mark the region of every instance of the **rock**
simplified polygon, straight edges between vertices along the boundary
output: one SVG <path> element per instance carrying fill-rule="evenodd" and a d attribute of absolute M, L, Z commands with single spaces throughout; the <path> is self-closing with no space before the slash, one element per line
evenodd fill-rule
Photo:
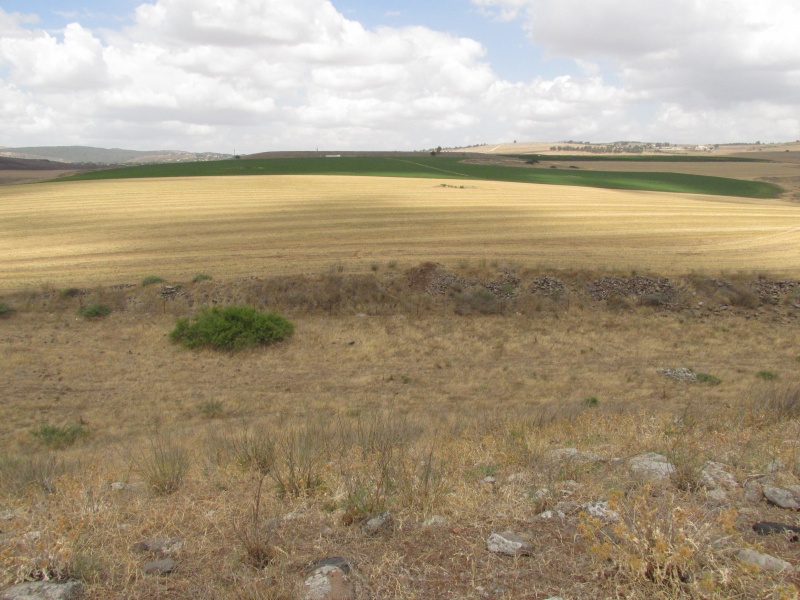
<path fill-rule="evenodd" d="M 336 566 L 326 565 L 315 570 L 311 576 L 306 579 L 303 585 L 304 591 L 302 596 L 303 600 L 355 600 L 355 588 L 345 572 Z"/>
<path fill-rule="evenodd" d="M 30 582 L 17 585 L 7 589 L 0 594 L 0 600 L 77 600 L 83 596 L 83 583 L 76 581 L 63 583 L 43 582 Z"/>
<path fill-rule="evenodd" d="M 353 561 L 343 557 L 335 556 L 321 559 L 315 562 L 311 567 L 311 571 L 314 572 L 323 567 L 330 566 L 340 569 L 345 574 L 349 574 L 353 563 Z"/>
<path fill-rule="evenodd" d="M 752 504 L 758 504 L 764 496 L 762 485 L 757 481 L 752 480 L 746 483 L 744 487 L 745 492 L 744 497 L 745 502 Z"/>
<path fill-rule="evenodd" d="M 797 493 L 789 489 L 777 486 L 765 485 L 763 488 L 763 494 L 772 503 L 782 508 L 797 510 L 800 510 L 800 499 Z"/>
<path fill-rule="evenodd" d="M 635 475 L 651 481 L 667 480 L 675 470 L 675 466 L 668 462 L 667 458 L 661 455 L 652 452 L 639 455 L 634 457 L 629 460 L 629 466 L 631 473 Z"/>
<path fill-rule="evenodd" d="M 449 523 L 448 519 L 438 515 L 434 515 L 429 518 L 423 522 L 423 527 L 448 527 Z"/>
<path fill-rule="evenodd" d="M 574 448 L 559 448 L 547 452 L 546 455 L 550 460 L 557 462 L 596 462 L 602 460 L 597 454 L 582 452 Z"/>
<path fill-rule="evenodd" d="M 772 572 L 791 571 L 795 571 L 794 567 L 786 561 L 772 556 L 760 553 L 751 549 L 742 549 L 737 554 L 737 558 L 741 561 L 758 567 L 763 570 Z"/>
<path fill-rule="evenodd" d="M 703 486 L 710 490 L 728 489 L 729 490 L 738 487 L 738 484 L 733 476 L 725 470 L 725 465 L 715 462 L 707 461 L 701 471 L 701 482 Z"/>
<path fill-rule="evenodd" d="M 576 513 L 579 509 L 579 505 L 573 502 L 567 501 L 561 501 L 556 504 L 553 509 L 557 514 L 570 515 Z"/>
<path fill-rule="evenodd" d="M 184 543 L 181 538 L 174 537 L 172 538 L 157 538 L 150 540 L 141 541 L 133 545 L 132 550 L 140 552 L 148 552 L 156 554 L 160 556 L 168 556 L 182 549 Z"/>
<path fill-rule="evenodd" d="M 551 520 L 557 517 L 563 520 L 566 516 L 564 512 L 559 511 L 555 511 L 549 510 L 543 512 L 538 515 L 538 518 L 544 520 Z"/>
<path fill-rule="evenodd" d="M 15 517 L 15 513 L 10 511 L 8 511 L 0 513 L 0 521 L 9 521 L 14 519 Z"/>
<path fill-rule="evenodd" d="M 609 508 L 609 503 L 605 501 L 596 501 L 594 502 L 590 502 L 580 506 L 580 511 L 587 513 L 592 516 L 608 522 L 617 522 L 619 519 L 619 514 Z"/>
<path fill-rule="evenodd" d="M 171 558 L 166 558 L 161 560 L 148 563 L 144 565 L 144 572 L 149 575 L 165 575 L 171 573 L 177 566 L 177 562 Z"/>
<path fill-rule="evenodd" d="M 706 499 L 708 503 L 714 506 L 723 506 L 727 504 L 729 500 L 728 493 L 722 489 L 718 488 L 708 490 L 706 494 Z"/>
<path fill-rule="evenodd" d="M 369 519 L 362 524 L 361 530 L 364 535 L 371 536 L 376 535 L 382 531 L 389 529 L 392 523 L 392 516 L 390 511 L 385 512 L 380 514 Z"/>
<path fill-rule="evenodd" d="M 791 541 L 795 542 L 800 541 L 800 527 L 791 525 L 773 522 L 764 521 L 753 524 L 752 528 L 757 534 L 762 535 L 785 534 Z"/>
<path fill-rule="evenodd" d="M 510 556 L 529 556 L 533 549 L 532 545 L 528 539 L 519 534 L 509 531 L 497 533 L 492 533 L 487 542 L 487 548 L 490 552 Z"/>
<path fill-rule="evenodd" d="M 496 478 L 492 476 L 488 476 L 483 479 L 481 483 L 485 485 L 494 486 L 496 483 Z"/>
<path fill-rule="evenodd" d="M 678 381 L 695 382 L 697 381 L 697 375 L 691 370 L 687 368 L 662 368 L 657 371 L 665 377 Z"/>
<path fill-rule="evenodd" d="M 509 484 L 520 483 L 528 483 L 530 480 L 530 475 L 525 472 L 518 472 L 508 476 L 507 481 Z"/>
<path fill-rule="evenodd" d="M 146 484 L 143 482 L 126 483 L 124 482 L 114 482 L 110 484 L 112 491 L 133 491 L 140 490 L 144 489 Z"/>

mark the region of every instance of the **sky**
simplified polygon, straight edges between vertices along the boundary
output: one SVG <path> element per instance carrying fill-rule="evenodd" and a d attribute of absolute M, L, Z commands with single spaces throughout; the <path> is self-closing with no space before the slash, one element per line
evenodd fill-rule
<path fill-rule="evenodd" d="M 0 0 L 0 146 L 68 145 L 247 153 L 275 150 L 411 150 L 493 143 L 576 140 L 598 142 L 629 140 L 680 143 L 778 142 L 800 140 L 800 2 L 789 0 L 359 0 Z"/>

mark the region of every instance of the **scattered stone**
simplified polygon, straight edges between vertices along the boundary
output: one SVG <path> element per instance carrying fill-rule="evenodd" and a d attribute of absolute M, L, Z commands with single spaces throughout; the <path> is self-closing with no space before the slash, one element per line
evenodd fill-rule
<path fill-rule="evenodd" d="M 343 557 L 335 556 L 321 559 L 314 563 L 311 567 L 311 571 L 314 572 L 325 566 L 331 566 L 340 569 L 345 574 L 349 574 L 353 563 L 353 561 Z"/>
<path fill-rule="evenodd" d="M 450 525 L 448 519 L 438 515 L 434 515 L 429 518 L 423 522 L 423 527 L 446 527 Z"/>
<path fill-rule="evenodd" d="M 584 512 L 592 516 L 608 522 L 617 522 L 619 519 L 619 515 L 616 511 L 610 510 L 608 501 L 596 501 L 594 502 L 590 502 L 580 506 L 580 511 Z"/>
<path fill-rule="evenodd" d="M 527 483 L 530 479 L 530 475 L 525 472 L 520 472 L 509 475 L 506 481 L 511 484 L 516 483 Z"/>
<path fill-rule="evenodd" d="M 786 534 L 790 541 L 796 542 L 800 540 L 800 527 L 774 522 L 761 521 L 756 523 L 752 526 L 754 531 L 760 535 Z"/>
<path fill-rule="evenodd" d="M 790 489 L 776 486 L 765 485 L 763 488 L 763 494 L 772 503 L 782 508 L 797 510 L 800 510 L 800 499 L 797 493 Z"/>
<path fill-rule="evenodd" d="M 519 534 L 509 531 L 497 533 L 492 533 L 487 542 L 487 548 L 490 552 L 510 556 L 529 556 L 533 549 L 532 545 L 528 539 Z"/>
<path fill-rule="evenodd" d="M 30 582 L 19 584 L 7 589 L 0 594 L 0 600 L 77 600 L 83 596 L 83 583 L 76 581 L 71 581 L 64 583 L 42 582 Z"/>
<path fill-rule="evenodd" d="M 707 461 L 701 471 L 701 484 L 709 490 L 716 490 L 733 489 L 739 486 L 733 476 L 725 470 L 725 465 L 715 462 Z"/>
<path fill-rule="evenodd" d="M 172 538 L 157 538 L 150 540 L 146 540 L 137 543 L 132 546 L 133 551 L 154 553 L 160 556 L 168 556 L 178 551 L 183 548 L 184 543 L 181 538 L 174 537 Z"/>
<path fill-rule="evenodd" d="M 144 568 L 144 572 L 149 575 L 165 575 L 174 571 L 177 566 L 177 562 L 173 559 L 168 557 L 164 559 L 145 564 Z"/>
<path fill-rule="evenodd" d="M 772 572 L 791 571 L 795 570 L 791 564 L 781 559 L 768 555 L 760 553 L 751 549 L 742 549 L 737 554 L 737 558 L 741 561 L 758 567 L 763 570 Z"/>
<path fill-rule="evenodd" d="M 8 511 L 0 513 L 0 521 L 9 521 L 14 519 L 16 515 L 15 516 L 15 512 Z"/>
<path fill-rule="evenodd" d="M 556 513 L 560 514 L 567 515 L 575 514 L 580 509 L 579 505 L 573 502 L 567 501 L 562 501 L 557 503 L 553 509 Z"/>
<path fill-rule="evenodd" d="M 341 568 L 330 565 L 324 565 L 315 570 L 313 574 L 305 580 L 303 585 L 304 591 L 302 598 L 306 600 L 355 600 L 355 588 L 345 572 Z"/>
<path fill-rule="evenodd" d="M 706 499 L 710 505 L 717 506 L 723 506 L 727 504 L 729 500 L 728 494 L 724 489 L 718 488 L 714 489 L 707 490 L 706 495 Z"/>
<path fill-rule="evenodd" d="M 146 484 L 143 482 L 126 483 L 124 482 L 114 482 L 110 484 L 111 489 L 118 492 L 123 491 L 134 491 L 144 489 Z"/>
<path fill-rule="evenodd" d="M 575 448 L 559 448 L 547 452 L 547 457 L 552 460 L 558 462 L 596 462 L 602 460 L 597 454 L 581 452 Z"/>
<path fill-rule="evenodd" d="M 481 483 L 485 485 L 494 486 L 496 483 L 496 478 L 492 476 L 488 476 L 483 479 Z"/>
<path fill-rule="evenodd" d="M 364 535 L 371 536 L 376 535 L 382 531 L 390 528 L 392 523 L 392 516 L 390 511 L 385 512 L 380 514 L 369 519 L 362 524 L 361 530 Z"/>
<path fill-rule="evenodd" d="M 555 511 L 549 510 L 543 512 L 538 515 L 538 518 L 544 520 L 551 520 L 557 517 L 563 519 L 567 516 L 562 511 Z"/>
<path fill-rule="evenodd" d="M 642 477 L 651 481 L 656 481 L 668 479 L 675 470 L 675 466 L 668 462 L 667 458 L 662 455 L 650 452 L 633 457 L 629 461 L 629 467 L 632 474 Z"/>
<path fill-rule="evenodd" d="M 687 368 L 660 368 L 657 372 L 668 378 L 678 381 L 693 382 L 697 382 L 697 375 L 691 370 Z"/>
<path fill-rule="evenodd" d="M 744 495 L 744 501 L 749 504 L 758 504 L 764 496 L 763 487 L 757 480 L 751 480 L 744 485 L 745 494 Z"/>

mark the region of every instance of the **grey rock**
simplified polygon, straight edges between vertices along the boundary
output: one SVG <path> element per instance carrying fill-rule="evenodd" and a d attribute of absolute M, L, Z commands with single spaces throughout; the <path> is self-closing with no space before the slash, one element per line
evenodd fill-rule
<path fill-rule="evenodd" d="M 510 556 L 526 556 L 530 555 L 533 549 L 532 545 L 527 538 L 519 534 L 509 531 L 497 533 L 492 533 L 487 541 L 487 550 L 494 553 Z"/>
<path fill-rule="evenodd" d="M 546 455 L 550 460 L 557 462 L 576 462 L 580 463 L 587 462 L 596 462 L 602 460 L 599 456 L 593 453 L 588 453 L 582 452 L 574 448 L 559 448 L 547 452 Z"/>
<path fill-rule="evenodd" d="M 797 510 L 800 510 L 800 498 L 797 493 L 790 489 L 776 486 L 766 485 L 763 488 L 764 496 L 772 503 L 782 508 Z"/>
<path fill-rule="evenodd" d="M 707 461 L 701 471 L 701 482 L 703 486 L 710 490 L 725 489 L 733 489 L 738 487 L 738 484 L 733 476 L 726 469 L 725 465 L 715 462 Z"/>
<path fill-rule="evenodd" d="M 726 505 L 729 501 L 728 493 L 724 490 L 720 488 L 707 490 L 706 495 L 706 499 L 709 504 L 713 506 L 722 506 Z"/>
<path fill-rule="evenodd" d="M 559 511 L 555 511 L 549 510 L 543 512 L 538 515 L 538 518 L 544 520 L 552 520 L 556 518 L 564 519 L 566 517 L 565 513 Z"/>
<path fill-rule="evenodd" d="M 778 523 L 774 522 L 762 521 L 753 524 L 752 528 L 758 535 L 769 535 L 780 534 L 785 536 L 791 541 L 795 542 L 800 541 L 800 527 L 788 524 Z"/>
<path fill-rule="evenodd" d="M 665 377 L 678 381 L 695 382 L 697 381 L 697 375 L 691 370 L 687 368 L 662 368 L 657 371 Z M 702 306 L 702 302 L 698 305 Z"/>
<path fill-rule="evenodd" d="M 0 600 L 76 600 L 82 597 L 84 591 L 82 582 L 72 581 L 64 583 L 42 582 L 29 582 L 13 586 L 0 593 Z"/>
<path fill-rule="evenodd" d="M 321 559 L 315 562 L 311 567 L 311 571 L 315 572 L 321 568 L 327 566 L 335 567 L 341 570 L 345 574 L 349 574 L 353 563 L 353 561 L 343 557 L 335 556 Z"/>
<path fill-rule="evenodd" d="M 744 486 L 744 501 L 749 504 L 758 504 L 764 496 L 763 487 L 758 481 L 749 481 Z"/>
<path fill-rule="evenodd" d="M 556 504 L 553 509 L 558 514 L 570 515 L 574 514 L 579 511 L 580 508 L 578 504 L 568 501 L 561 501 Z"/>
<path fill-rule="evenodd" d="M 148 563 L 144 565 L 144 572 L 149 575 L 165 575 L 171 573 L 177 566 L 177 562 L 171 558 L 166 558 L 161 560 Z"/>
<path fill-rule="evenodd" d="M 448 519 L 438 515 L 434 515 L 424 521 L 423 524 L 424 527 L 446 527 L 450 525 Z"/>
<path fill-rule="evenodd" d="M 375 535 L 390 528 L 392 524 L 392 516 L 390 511 L 385 512 L 380 514 L 369 519 L 362 524 L 361 530 L 364 535 L 371 536 Z"/>
<path fill-rule="evenodd" d="M 632 474 L 651 481 L 660 481 L 668 479 L 675 471 L 675 467 L 662 455 L 650 452 L 633 457 L 629 461 L 629 468 Z"/>
<path fill-rule="evenodd" d="M 15 516 L 15 512 L 8 511 L 0 513 L 0 521 L 9 521 L 14 519 L 16 515 Z"/>
<path fill-rule="evenodd" d="M 488 476 L 483 479 L 481 483 L 485 485 L 495 486 L 496 482 L 496 478 L 492 476 Z"/>
<path fill-rule="evenodd" d="M 144 540 L 133 545 L 132 549 L 139 552 L 147 552 L 156 554 L 162 556 L 168 556 L 179 551 L 184 545 L 184 541 L 180 538 L 174 537 L 172 538 L 157 538 L 150 540 Z"/>
<path fill-rule="evenodd" d="M 110 484 L 110 486 L 112 491 L 132 491 L 143 490 L 146 488 L 146 484 L 143 482 L 135 482 L 131 483 L 121 482 L 114 482 Z"/>
<path fill-rule="evenodd" d="M 590 502 L 580 506 L 580 511 L 608 522 L 617 522 L 619 519 L 619 514 L 609 508 L 609 503 L 605 501 L 596 501 L 594 502 Z"/>
<path fill-rule="evenodd" d="M 765 571 L 775 572 L 788 571 L 794 572 L 795 568 L 788 562 L 772 556 L 760 553 L 751 549 L 742 549 L 737 554 L 737 558 L 741 561 L 756 566 Z"/>
<path fill-rule="evenodd" d="M 355 588 L 345 572 L 336 566 L 327 565 L 319 568 L 309 577 L 304 581 L 302 600 L 355 600 Z"/>

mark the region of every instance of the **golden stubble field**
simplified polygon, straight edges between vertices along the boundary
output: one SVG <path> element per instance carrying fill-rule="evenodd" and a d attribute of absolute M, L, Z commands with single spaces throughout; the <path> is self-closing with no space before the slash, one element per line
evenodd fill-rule
<path fill-rule="evenodd" d="M 496 258 L 559 268 L 643 268 L 665 273 L 695 270 L 764 270 L 795 275 L 800 273 L 800 209 L 795 205 L 777 201 L 492 182 L 320 176 L 278 176 L 133 180 L 41 184 L 0 188 L 0 252 L 3 256 L 0 289 L 10 290 L 49 284 L 57 287 L 134 282 L 149 274 L 183 281 L 200 272 L 230 276 L 317 272 L 339 260 L 367 272 L 373 262 L 393 261 L 414 264 L 422 260 L 453 261 Z"/>

